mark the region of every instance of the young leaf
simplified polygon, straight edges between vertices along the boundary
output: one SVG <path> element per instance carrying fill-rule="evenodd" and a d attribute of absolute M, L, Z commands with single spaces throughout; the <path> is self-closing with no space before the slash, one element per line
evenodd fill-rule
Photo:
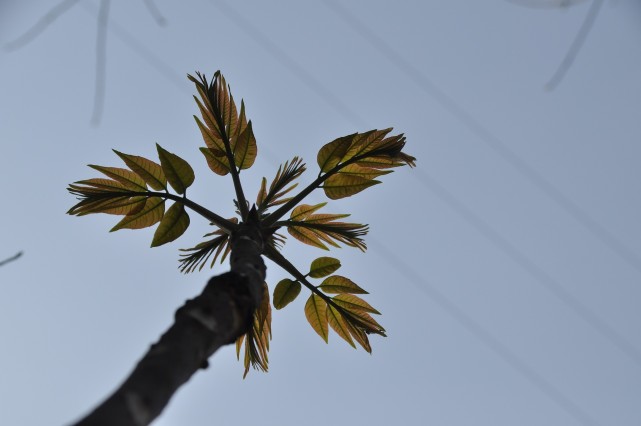
<path fill-rule="evenodd" d="M 368 230 L 368 226 L 354 223 L 338 222 L 334 220 L 350 215 L 313 214 L 327 203 L 322 203 L 314 206 L 306 205 L 301 205 L 292 210 L 290 220 L 275 223 L 280 226 L 286 226 L 290 235 L 302 242 L 326 250 L 328 249 L 325 243 L 338 247 L 337 241 L 346 245 L 358 248 L 365 252 L 366 246 L 361 237 L 366 234 Z"/>
<path fill-rule="evenodd" d="M 190 80 L 195 83 L 201 99 L 195 98 L 205 123 L 195 118 L 204 140 L 210 151 L 205 153 L 209 166 L 215 173 L 223 175 L 229 172 L 232 166 L 238 167 L 238 169 L 246 169 L 253 165 L 257 152 L 256 142 L 250 122 L 246 120 L 244 102 L 241 101 L 241 109 L 239 115 L 230 89 L 221 73 L 217 71 L 212 82 L 208 82 L 205 76 L 197 73 L 197 78 L 189 76 Z M 228 162 L 233 157 L 233 165 Z"/>
<path fill-rule="evenodd" d="M 380 181 L 366 178 L 358 175 L 338 173 L 329 177 L 322 186 L 327 197 L 334 200 L 351 196 L 364 190 L 371 186 L 381 183 Z"/>
<path fill-rule="evenodd" d="M 306 170 L 305 165 L 300 158 L 294 157 L 291 162 L 287 161 L 281 166 L 279 166 L 277 173 L 270 186 L 269 193 L 266 189 L 266 180 L 264 177 L 257 199 L 257 205 L 260 211 L 263 211 L 270 207 L 288 202 L 288 198 L 285 199 L 281 198 L 295 188 L 298 184 L 293 184 L 287 188 L 287 186 L 302 174 Z"/>
<path fill-rule="evenodd" d="M 338 305 L 339 310 L 346 321 L 358 329 L 362 330 L 368 334 L 374 333 L 379 335 L 386 336 L 384 328 L 374 320 L 372 316 L 362 310 L 345 308 L 346 307 Z"/>
<path fill-rule="evenodd" d="M 125 216 L 122 220 L 113 227 L 110 232 L 125 228 L 132 229 L 140 229 L 151 226 L 157 223 L 162 219 L 164 212 L 164 200 L 158 197 L 148 198 L 143 209 L 135 214 Z"/>
<path fill-rule="evenodd" d="M 154 162 L 143 157 L 125 154 L 116 150 L 113 150 L 125 163 L 128 167 L 144 180 L 149 186 L 155 190 L 165 190 L 166 186 L 167 180 L 161 166 Z"/>
<path fill-rule="evenodd" d="M 312 262 L 310 268 L 308 275 L 313 278 L 321 278 L 331 274 L 340 268 L 341 264 L 339 260 L 331 257 L 319 257 Z"/>
<path fill-rule="evenodd" d="M 293 209 L 290 215 L 290 220 L 296 220 L 300 221 L 304 220 L 312 214 L 327 204 L 325 201 L 324 203 L 320 203 L 315 205 L 308 205 L 302 204 Z"/>
<path fill-rule="evenodd" d="M 146 191 L 147 187 L 145 181 L 135 173 L 129 170 L 121 168 L 97 166 L 98 165 L 88 165 L 92 168 L 101 172 L 107 176 L 121 183 L 125 187 L 133 191 Z"/>
<path fill-rule="evenodd" d="M 326 293 L 333 294 L 347 293 L 348 294 L 368 294 L 368 292 L 363 289 L 349 279 L 338 275 L 334 275 L 326 278 L 318 288 Z"/>
<path fill-rule="evenodd" d="M 127 193 L 132 191 L 120 182 L 111 179 L 99 178 L 93 178 L 85 180 L 79 181 L 69 186 L 69 191 L 77 195 L 87 196 L 90 194 L 99 194 L 123 192 Z"/>
<path fill-rule="evenodd" d="M 226 175 L 230 172 L 230 168 L 225 153 L 222 151 L 209 148 L 201 147 L 200 150 L 205 157 L 208 165 L 211 170 L 215 173 L 222 176 Z"/>
<path fill-rule="evenodd" d="M 253 325 L 247 333 L 239 337 L 236 342 L 237 354 L 239 357 L 240 348 L 243 342 L 245 343 L 244 367 L 245 367 L 243 378 L 245 378 L 249 370 L 250 363 L 254 369 L 258 369 L 262 371 L 267 371 L 268 367 L 268 358 L 269 342 L 272 336 L 271 331 L 271 308 L 268 289 L 266 284 L 263 284 L 263 296 L 261 304 L 254 313 Z"/>
<path fill-rule="evenodd" d="M 373 130 L 363 133 L 358 133 L 339 138 L 327 144 L 320 149 L 317 158 L 321 173 L 326 173 L 326 177 L 323 187 L 327 196 L 332 199 L 344 198 L 355 194 L 379 182 L 373 179 L 379 176 L 392 171 L 382 170 L 404 165 L 415 166 L 415 158 L 402 152 L 405 142 L 405 138 L 402 134 L 385 138 L 392 128 L 381 130 Z"/>
<path fill-rule="evenodd" d="M 276 286 L 274 290 L 273 299 L 273 304 L 275 309 L 279 310 L 283 308 L 294 300 L 299 294 L 301 290 L 301 285 L 298 281 L 294 281 L 286 278 L 280 281 Z"/>
<path fill-rule="evenodd" d="M 337 334 L 355 348 L 355 345 L 351 336 L 350 331 L 345 321 L 340 313 L 337 309 L 330 305 L 327 310 L 328 321 L 330 326 Z"/>
<path fill-rule="evenodd" d="M 187 254 L 181 254 L 182 258 L 178 261 L 181 263 L 180 270 L 185 273 L 193 272 L 197 268 L 201 271 L 207 262 L 209 257 L 215 252 L 210 267 L 213 267 L 219 255 L 222 253 L 221 263 L 224 261 L 230 250 L 229 241 L 230 235 L 219 229 L 211 233 L 206 234 L 205 237 L 215 235 L 218 237 L 200 243 L 194 247 L 189 249 L 180 249 L 180 251 L 187 252 Z M 238 218 L 232 218 L 228 220 L 233 223 L 238 223 Z"/>
<path fill-rule="evenodd" d="M 332 298 L 332 299 L 336 304 L 347 309 L 352 312 L 355 311 L 360 311 L 367 312 L 380 315 L 380 313 L 365 301 L 362 299 L 352 294 L 340 294 Z"/>
<path fill-rule="evenodd" d="M 349 332 L 356 342 L 366 351 L 371 354 L 372 350 L 367 334 L 363 329 L 349 321 L 344 322 Z"/>
<path fill-rule="evenodd" d="M 338 138 L 322 147 L 319 151 L 317 157 L 317 162 L 322 172 L 326 173 L 339 164 L 350 147 L 354 138 L 359 134 L 355 133 L 353 134 Z"/>
<path fill-rule="evenodd" d="M 234 154 L 235 165 L 240 169 L 249 169 L 253 164 L 257 155 L 257 146 L 255 137 L 253 133 L 251 121 L 250 120 L 243 132 L 238 135 L 239 136 L 232 141 L 232 151 Z"/>
<path fill-rule="evenodd" d="M 190 165 L 183 159 L 176 155 L 165 150 L 158 144 L 156 144 L 161 166 L 167 179 L 170 184 L 178 194 L 184 194 L 186 189 L 193 183 L 195 177 L 194 172 Z"/>
<path fill-rule="evenodd" d="M 117 215 L 131 215 L 139 212 L 144 208 L 146 201 L 146 197 L 137 197 L 120 196 L 112 198 L 85 198 L 73 207 L 66 213 L 81 216 L 96 213 L 101 213 Z"/>
<path fill-rule="evenodd" d="M 327 303 L 316 294 L 312 294 L 309 298 L 305 305 L 305 314 L 308 321 L 312 327 L 327 344 L 328 341 L 328 326 L 327 307 Z"/>
<path fill-rule="evenodd" d="M 175 202 L 167 211 L 164 215 L 154 235 L 151 245 L 151 247 L 156 247 L 167 243 L 173 241 L 182 235 L 186 230 L 190 224 L 190 220 L 183 204 L 179 202 Z"/>

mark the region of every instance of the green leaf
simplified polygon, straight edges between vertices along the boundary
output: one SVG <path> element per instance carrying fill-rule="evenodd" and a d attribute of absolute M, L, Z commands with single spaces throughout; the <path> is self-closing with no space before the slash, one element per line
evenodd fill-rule
<path fill-rule="evenodd" d="M 164 215 L 154 235 L 151 245 L 151 247 L 156 247 L 175 240 L 183 234 L 191 223 L 183 204 L 179 202 L 175 202 L 167 211 Z"/>
<path fill-rule="evenodd" d="M 125 154 L 116 150 L 113 150 L 125 163 L 128 167 L 142 178 L 149 186 L 155 190 L 162 190 L 166 189 L 167 180 L 160 165 L 143 157 Z"/>
<path fill-rule="evenodd" d="M 353 347 L 356 347 L 351 336 L 350 330 L 348 326 L 340 313 L 337 309 L 330 305 L 329 304 L 327 311 L 328 322 L 331 327 L 336 333 Z"/>
<path fill-rule="evenodd" d="M 325 301 L 321 299 L 318 295 L 312 294 L 305 304 L 305 314 L 308 321 L 313 328 L 325 342 L 328 342 L 328 328 L 327 305 Z"/>
<path fill-rule="evenodd" d="M 339 294 L 343 293 L 352 294 L 368 294 L 368 292 L 363 289 L 349 279 L 339 275 L 335 275 L 326 278 L 319 287 L 323 292 L 331 294 Z"/>
<path fill-rule="evenodd" d="M 380 313 L 365 301 L 362 299 L 352 294 L 340 294 L 332 298 L 332 299 L 336 304 L 345 308 L 351 311 L 360 311 L 367 312 L 380 315 Z"/>
<path fill-rule="evenodd" d="M 351 196 L 364 190 L 371 186 L 381 183 L 380 181 L 366 178 L 358 175 L 337 173 L 329 177 L 322 186 L 327 197 L 335 200 Z"/>
<path fill-rule="evenodd" d="M 145 181 L 135 173 L 127 169 L 111 167 L 106 167 L 95 165 L 88 165 L 92 168 L 101 172 L 107 176 L 121 183 L 125 187 L 133 191 L 146 191 L 147 187 Z"/>
<path fill-rule="evenodd" d="M 195 177 L 194 172 L 190 165 L 183 159 L 176 155 L 165 150 L 158 144 L 156 144 L 161 166 L 168 181 L 175 191 L 179 194 L 184 194 L 186 189 L 194 182 Z"/>
<path fill-rule="evenodd" d="M 294 281 L 286 278 L 280 281 L 276 286 L 274 290 L 273 299 L 273 304 L 275 309 L 279 310 L 283 308 L 294 300 L 299 294 L 301 290 L 301 285 L 298 281 Z"/>
<path fill-rule="evenodd" d="M 321 278 L 327 276 L 331 274 L 340 268 L 341 264 L 339 260 L 331 257 L 319 257 L 312 262 L 310 268 L 308 275 L 313 278 Z"/>
<path fill-rule="evenodd" d="M 147 199 L 145 206 L 142 210 L 135 214 L 126 216 L 111 229 L 110 232 L 125 228 L 130 229 L 140 229 L 149 227 L 161 221 L 164 213 L 164 199 L 157 197 Z"/>

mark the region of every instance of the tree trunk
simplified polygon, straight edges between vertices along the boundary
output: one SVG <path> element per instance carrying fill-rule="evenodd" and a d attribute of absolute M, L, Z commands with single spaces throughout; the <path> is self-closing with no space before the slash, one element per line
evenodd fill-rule
<path fill-rule="evenodd" d="M 234 343 L 237 338 L 247 332 L 252 324 L 254 311 L 260 305 L 266 269 L 261 256 L 263 249 L 263 240 L 259 229 L 251 224 L 241 224 L 240 229 L 231 236 L 231 271 L 211 278 L 201 294 L 189 300 L 176 311 L 174 323 L 148 351 L 125 381 L 112 395 L 93 411 L 74 425 L 81 426 L 136 426 L 147 425 L 159 415 L 179 387 L 186 382 L 198 369 L 207 367 L 209 357 L 223 345 Z"/>

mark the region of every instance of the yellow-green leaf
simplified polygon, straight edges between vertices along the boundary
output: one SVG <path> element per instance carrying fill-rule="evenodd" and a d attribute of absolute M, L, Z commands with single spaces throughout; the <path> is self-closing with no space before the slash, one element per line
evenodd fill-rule
<path fill-rule="evenodd" d="M 167 211 L 164 215 L 155 233 L 150 247 L 156 247 L 175 240 L 185 232 L 190 223 L 190 219 L 185 209 L 183 204 L 179 202 L 175 202 Z"/>
<path fill-rule="evenodd" d="M 310 230 L 302 227 L 288 226 L 287 229 L 290 235 L 302 242 L 309 245 L 325 250 L 329 250 L 321 241 L 317 234 Z"/>
<path fill-rule="evenodd" d="M 110 167 L 106 167 L 95 165 L 88 165 L 92 168 L 101 172 L 107 176 L 123 184 L 128 189 L 135 191 L 148 190 L 145 181 L 135 173 L 129 170 L 122 168 Z"/>
<path fill-rule="evenodd" d="M 154 197 L 148 199 L 143 209 L 138 213 L 126 216 L 109 231 L 112 232 L 124 228 L 131 229 L 140 229 L 152 226 L 157 223 L 162 219 L 164 212 L 164 200 L 158 197 Z"/>
<path fill-rule="evenodd" d="M 256 203 L 256 205 L 261 206 L 263 203 L 267 195 L 267 192 L 266 187 L 267 181 L 265 177 L 263 177 L 261 182 L 261 186 L 257 196 Z"/>
<path fill-rule="evenodd" d="M 290 220 L 302 221 L 306 219 L 310 215 L 327 204 L 325 201 L 324 203 L 320 203 L 315 205 L 310 205 L 302 204 L 293 209 L 290 215 Z"/>
<path fill-rule="evenodd" d="M 183 159 L 175 154 L 169 152 L 164 149 L 158 144 L 156 144 L 161 166 L 167 179 L 167 180 L 177 193 L 184 194 L 185 190 L 194 182 L 195 176 L 192 167 Z"/>
<path fill-rule="evenodd" d="M 341 169 L 339 173 L 342 175 L 354 175 L 362 177 L 368 179 L 374 179 L 382 175 L 388 174 L 392 172 L 391 170 L 383 170 L 376 168 L 365 167 L 358 164 L 349 164 Z"/>
<path fill-rule="evenodd" d="M 218 150 L 224 151 L 225 149 L 223 141 L 216 128 L 209 127 L 202 123 L 198 117 L 194 116 L 194 118 L 200 130 L 204 141 L 208 148 Z"/>
<path fill-rule="evenodd" d="M 288 279 L 282 279 L 276 286 L 274 290 L 273 298 L 273 302 L 274 308 L 279 310 L 283 308 L 294 300 L 299 294 L 301 290 L 301 285 L 299 282 Z"/>
<path fill-rule="evenodd" d="M 343 316 L 347 322 L 349 322 L 357 328 L 365 330 L 368 333 L 373 333 L 385 336 L 385 330 L 372 316 L 365 312 L 360 310 L 351 310 L 341 306 L 341 309 L 344 309 Z"/>
<path fill-rule="evenodd" d="M 126 192 L 130 192 L 131 190 L 121 183 L 112 179 L 98 178 L 90 178 L 92 179 L 83 180 L 70 185 L 71 189 L 78 191 L 90 193 L 105 193 Z"/>
<path fill-rule="evenodd" d="M 338 138 L 322 147 L 317 154 L 317 162 L 322 172 L 326 173 L 340 163 L 343 157 L 350 147 L 352 141 L 357 134 L 357 133 Z"/>
<path fill-rule="evenodd" d="M 76 205 L 72 210 L 73 214 L 80 216 L 95 213 L 101 213 L 117 215 L 128 215 L 137 213 L 144 208 L 146 201 L 146 197 L 131 197 L 126 196 L 121 197 L 102 199 L 100 198 L 95 200 L 87 199 L 83 202 Z"/>
<path fill-rule="evenodd" d="M 257 146 L 255 137 L 253 133 L 251 120 L 249 122 L 244 130 L 238 137 L 232 147 L 232 151 L 234 155 L 234 159 L 236 166 L 240 169 L 249 169 L 253 164 L 257 155 Z"/>
<path fill-rule="evenodd" d="M 335 275 L 326 278 L 318 288 L 322 290 L 326 293 L 335 294 L 347 293 L 348 294 L 367 294 L 369 293 L 349 279 L 342 276 Z"/>
<path fill-rule="evenodd" d="M 360 344 L 362 348 L 369 353 L 373 352 L 368 338 L 367 335 L 363 330 L 346 319 L 345 320 L 345 324 L 349 332 L 356 342 Z"/>
<path fill-rule="evenodd" d="M 362 155 L 374 150 L 380 146 L 383 141 L 385 136 L 393 129 L 391 128 L 380 130 L 371 130 L 357 135 L 352 142 L 350 149 L 345 156 L 347 160 L 358 155 Z"/>
<path fill-rule="evenodd" d="M 142 178 L 149 186 L 155 190 L 165 190 L 167 181 L 161 166 L 158 164 L 150 160 L 140 156 L 136 156 L 127 154 L 114 150 L 114 151 L 125 163 L 128 167 Z"/>
<path fill-rule="evenodd" d="M 312 294 L 305 304 L 305 314 L 308 321 L 313 328 L 325 342 L 328 342 L 328 328 L 327 305 L 325 301 L 321 299 L 318 295 Z"/>
<path fill-rule="evenodd" d="M 205 157 L 209 167 L 213 172 L 219 175 L 223 176 L 229 173 L 230 169 L 229 164 L 225 155 L 224 152 L 215 150 L 209 148 L 201 147 L 200 150 Z"/>
<path fill-rule="evenodd" d="M 380 181 L 366 178 L 356 175 L 346 175 L 339 173 L 329 177 L 322 186 L 327 197 L 333 200 L 348 197 L 364 190 L 373 185 L 380 183 Z"/>
<path fill-rule="evenodd" d="M 331 274 L 340 268 L 341 264 L 339 260 L 331 257 L 319 257 L 312 262 L 310 268 L 308 275 L 313 278 L 321 278 L 327 276 Z"/>
<path fill-rule="evenodd" d="M 352 347 L 356 347 L 351 336 L 350 331 L 345 321 L 340 313 L 337 309 L 330 305 L 327 310 L 327 315 L 329 324 L 334 331 L 342 338 L 349 343 Z"/>
<path fill-rule="evenodd" d="M 362 299 L 352 294 L 343 294 L 336 295 L 332 300 L 338 305 L 344 307 L 350 311 L 355 311 L 355 310 L 373 313 L 376 314 L 381 314 L 365 301 Z"/>

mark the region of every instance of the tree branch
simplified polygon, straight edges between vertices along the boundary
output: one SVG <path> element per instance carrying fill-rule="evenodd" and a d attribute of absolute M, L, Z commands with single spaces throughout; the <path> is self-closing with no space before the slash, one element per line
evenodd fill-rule
<path fill-rule="evenodd" d="M 254 312 L 261 302 L 266 269 L 261 257 L 263 241 L 259 228 L 251 221 L 243 224 L 231 235 L 231 271 L 212 278 L 199 296 L 186 302 L 175 314 L 175 322 L 148 351 L 122 385 L 105 401 L 84 418 L 77 422 L 75 426 L 100 426 L 104 425 L 135 426 L 147 425 L 160 414 L 179 387 L 188 381 L 198 369 L 207 367 L 209 357 L 223 345 L 234 343 L 238 337 L 246 333 L 252 325 Z"/>

